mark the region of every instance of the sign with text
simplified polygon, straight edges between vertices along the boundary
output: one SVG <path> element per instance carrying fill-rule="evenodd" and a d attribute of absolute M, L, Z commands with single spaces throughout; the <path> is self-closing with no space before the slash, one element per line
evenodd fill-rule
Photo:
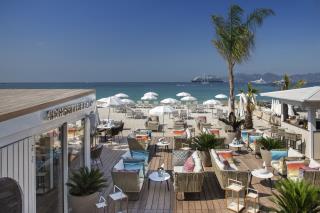
<path fill-rule="evenodd" d="M 85 101 L 77 103 L 64 106 L 55 108 L 55 109 L 50 110 L 46 111 L 44 120 L 53 120 L 62 117 L 66 116 L 75 112 L 81 111 L 81 110 L 89 108 L 93 105 L 94 101 L 92 100 L 87 100 L 89 101 Z"/>

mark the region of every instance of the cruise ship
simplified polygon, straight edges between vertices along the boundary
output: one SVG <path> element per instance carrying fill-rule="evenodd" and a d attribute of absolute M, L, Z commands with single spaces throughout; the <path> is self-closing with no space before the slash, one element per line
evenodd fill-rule
<path fill-rule="evenodd" d="M 260 79 L 252 81 L 250 82 L 253 84 L 266 84 L 267 82 L 261 78 Z"/>
<path fill-rule="evenodd" d="M 206 75 L 202 76 L 197 76 L 192 79 L 191 82 L 196 83 L 204 83 L 204 84 L 208 83 L 219 82 L 223 82 L 223 80 L 213 75 Z"/>

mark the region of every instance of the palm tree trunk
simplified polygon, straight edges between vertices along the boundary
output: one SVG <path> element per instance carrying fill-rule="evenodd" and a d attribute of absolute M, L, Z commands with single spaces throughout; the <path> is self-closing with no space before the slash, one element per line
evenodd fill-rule
<path fill-rule="evenodd" d="M 235 110 L 235 105 L 234 101 L 235 103 L 234 90 L 234 76 L 233 71 L 234 65 L 230 62 L 228 62 L 228 67 L 229 83 L 229 113 L 236 111 Z"/>

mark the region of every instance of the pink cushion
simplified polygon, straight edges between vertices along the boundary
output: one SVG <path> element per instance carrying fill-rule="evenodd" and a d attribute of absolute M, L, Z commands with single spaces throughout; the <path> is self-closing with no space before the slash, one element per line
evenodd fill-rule
<path fill-rule="evenodd" d="M 184 164 L 184 167 L 183 168 L 184 172 L 193 172 L 195 165 L 195 163 L 191 155 L 186 161 Z"/>

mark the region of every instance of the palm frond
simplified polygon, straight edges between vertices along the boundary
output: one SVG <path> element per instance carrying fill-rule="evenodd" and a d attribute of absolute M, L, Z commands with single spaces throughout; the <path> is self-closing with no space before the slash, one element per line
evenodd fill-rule
<path fill-rule="evenodd" d="M 270 9 L 258 8 L 260 9 L 255 9 L 247 18 L 247 22 L 246 20 L 245 25 L 249 27 L 250 29 L 254 31 L 256 28 L 257 27 L 262 25 L 266 17 L 273 15 L 275 15 L 274 11 Z"/>

